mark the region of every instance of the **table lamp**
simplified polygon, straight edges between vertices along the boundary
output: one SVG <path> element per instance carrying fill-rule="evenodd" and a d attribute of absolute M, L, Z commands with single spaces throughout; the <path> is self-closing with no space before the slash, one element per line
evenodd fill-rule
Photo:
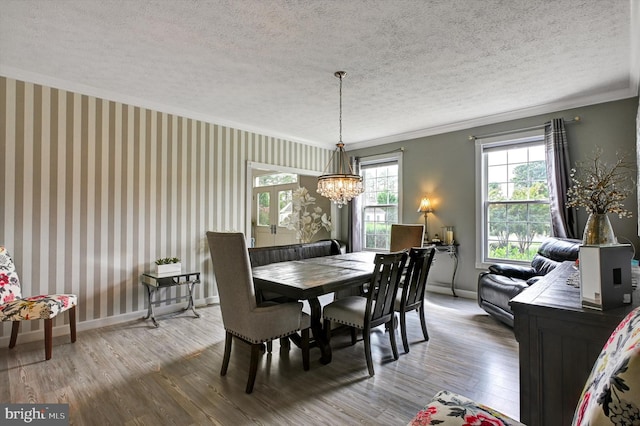
<path fill-rule="evenodd" d="M 428 214 L 433 212 L 431 205 L 430 199 L 428 197 L 424 197 L 421 201 L 419 208 L 417 211 L 422 213 L 424 214 L 425 228 L 425 241 L 429 241 L 428 226 Z"/>

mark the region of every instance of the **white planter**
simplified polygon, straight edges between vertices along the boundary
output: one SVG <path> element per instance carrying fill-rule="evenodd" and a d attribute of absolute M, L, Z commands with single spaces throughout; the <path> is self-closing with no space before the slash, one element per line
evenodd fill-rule
<path fill-rule="evenodd" d="M 181 271 L 181 263 L 173 263 L 171 264 L 166 264 L 156 265 L 156 271 L 157 275 L 172 275 L 179 274 Z"/>

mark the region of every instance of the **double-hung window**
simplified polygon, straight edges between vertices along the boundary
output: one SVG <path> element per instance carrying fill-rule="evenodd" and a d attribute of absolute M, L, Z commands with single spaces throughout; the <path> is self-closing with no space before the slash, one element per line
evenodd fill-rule
<path fill-rule="evenodd" d="M 535 254 L 542 240 L 550 235 L 551 223 L 549 197 L 546 169 L 544 134 L 541 130 L 498 138 L 476 140 L 477 178 L 477 192 L 480 198 L 477 204 L 477 228 L 479 232 L 477 252 L 478 268 L 494 262 L 530 262 Z"/>
<path fill-rule="evenodd" d="M 360 168 L 363 179 L 365 191 L 362 196 L 363 250 L 388 250 L 390 246 L 390 233 L 391 225 L 397 223 L 401 217 L 400 204 L 400 192 L 402 176 L 401 168 L 402 152 L 389 155 L 377 156 L 362 158 L 360 162 Z"/>

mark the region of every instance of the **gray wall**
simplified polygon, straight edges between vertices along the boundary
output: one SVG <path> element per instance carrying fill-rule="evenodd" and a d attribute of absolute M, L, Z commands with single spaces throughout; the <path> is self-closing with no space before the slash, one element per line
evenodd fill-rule
<path fill-rule="evenodd" d="M 404 147 L 402 200 L 403 204 L 402 223 L 423 223 L 423 217 L 416 211 L 423 194 L 430 194 L 435 212 L 429 215 L 429 234 L 441 233 L 440 226 L 451 225 L 455 226 L 455 239 L 459 241 L 459 266 L 455 287 L 475 293 L 478 271 L 475 266 L 475 199 L 475 143 L 469 140 L 469 135 L 480 135 L 535 126 L 547 122 L 552 118 L 561 117 L 568 120 L 576 116 L 581 116 L 581 122 L 566 124 L 572 164 L 590 155 L 597 144 L 605 149 L 604 160 L 614 160 L 617 152 L 628 151 L 633 162 L 636 150 L 636 115 L 638 108 L 638 97 L 619 101 L 605 103 L 465 130 L 410 140 L 364 149 L 349 151 L 349 155 L 360 157 L 377 154 Z M 629 238 L 640 252 L 640 240 L 637 236 L 637 198 L 635 193 L 628 198 L 626 205 L 634 214 L 634 218 L 622 219 L 610 214 L 616 236 Z M 580 231 L 584 226 L 587 215 L 582 209 L 578 216 Z M 346 234 L 341 236 L 346 242 Z"/>

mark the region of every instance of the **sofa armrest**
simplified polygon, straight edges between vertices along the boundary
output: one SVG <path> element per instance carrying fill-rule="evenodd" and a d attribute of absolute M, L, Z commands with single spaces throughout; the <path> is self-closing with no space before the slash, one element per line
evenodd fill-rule
<path fill-rule="evenodd" d="M 530 286 L 534 284 L 542 278 L 544 277 L 542 276 L 535 276 L 533 277 L 532 277 L 526 281 L 526 284 Z"/>
<path fill-rule="evenodd" d="M 526 280 L 538 274 L 533 267 L 529 266 L 524 266 L 509 264 L 495 264 L 490 266 L 489 267 L 489 271 L 492 273 L 512 278 L 518 278 L 524 280 Z"/>

